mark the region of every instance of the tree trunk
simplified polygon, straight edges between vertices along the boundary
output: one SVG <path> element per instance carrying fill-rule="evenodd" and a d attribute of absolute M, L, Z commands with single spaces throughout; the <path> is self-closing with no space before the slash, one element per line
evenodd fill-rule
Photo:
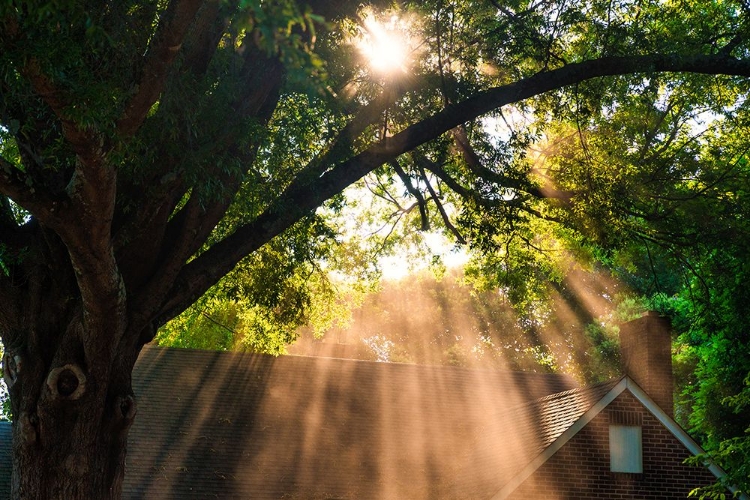
<path fill-rule="evenodd" d="M 128 430 L 135 417 L 136 407 L 130 383 L 130 376 L 136 355 L 113 357 L 114 362 L 105 367 L 98 358 L 94 364 L 87 364 L 83 349 L 58 349 L 50 366 L 44 366 L 39 353 L 8 349 L 5 354 L 4 365 L 6 369 L 4 374 L 12 396 L 13 426 L 13 446 L 12 499 L 63 499 L 67 500 L 120 499 L 122 487 Z"/>

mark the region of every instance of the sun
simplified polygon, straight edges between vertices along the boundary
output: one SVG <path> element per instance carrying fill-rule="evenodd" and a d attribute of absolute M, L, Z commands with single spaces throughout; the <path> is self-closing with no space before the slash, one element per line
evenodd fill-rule
<path fill-rule="evenodd" d="M 379 19 L 372 14 L 368 13 L 363 16 L 361 30 L 356 45 L 369 66 L 374 72 L 382 76 L 387 76 L 407 73 L 409 64 L 409 57 L 413 50 L 412 42 L 407 32 L 408 25 L 396 15 L 392 15 L 383 19 Z"/>

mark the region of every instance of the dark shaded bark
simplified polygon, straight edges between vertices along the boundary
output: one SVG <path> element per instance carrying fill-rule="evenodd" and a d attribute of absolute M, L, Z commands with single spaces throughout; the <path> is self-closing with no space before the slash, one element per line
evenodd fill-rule
<path fill-rule="evenodd" d="M 34 358 L 33 353 L 10 349 L 6 355 L 6 366 L 13 367 L 13 375 L 9 378 L 15 418 L 13 424 L 13 446 L 14 462 L 12 480 L 13 498 L 86 499 L 103 498 L 120 498 L 123 478 L 128 430 L 136 414 L 136 405 L 129 382 L 132 366 L 120 365 L 115 372 L 110 369 L 110 380 L 102 379 L 84 368 L 85 364 L 74 362 L 81 357 L 72 346 L 57 353 L 56 359 L 68 359 L 68 363 L 47 367 Z"/>
<path fill-rule="evenodd" d="M 13 455 L 12 498 L 51 498 L 68 499 L 119 498 L 124 469 L 127 433 L 137 411 L 130 383 L 130 375 L 140 346 L 134 343 L 117 345 L 127 328 L 122 298 L 116 291 L 114 304 L 102 296 L 103 309 L 84 307 L 84 297 L 119 282 L 117 274 L 105 276 L 95 271 L 85 271 L 85 278 L 75 271 L 69 251 L 60 236 L 35 223 L 35 252 L 27 256 L 3 281 L 3 290 L 12 287 L 18 306 L 4 302 L 2 330 L 5 352 L 3 361 L 5 381 L 9 389 L 13 422 Z"/>

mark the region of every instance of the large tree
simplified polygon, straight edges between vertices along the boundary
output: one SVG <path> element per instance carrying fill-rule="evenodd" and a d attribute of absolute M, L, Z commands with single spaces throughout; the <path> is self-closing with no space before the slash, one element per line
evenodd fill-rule
<path fill-rule="evenodd" d="M 359 2 L 324 0 L 263 2 L 206 0 L 122 1 L 11 1 L 0 7 L 0 335 L 5 348 L 3 373 L 11 393 L 13 420 L 13 498 L 119 498 L 128 429 L 137 413 L 130 375 L 142 346 L 152 340 L 158 327 L 187 308 L 245 258 L 260 255 L 272 239 L 295 259 L 299 241 L 331 238 L 315 213 L 320 206 L 346 210 L 340 192 L 373 171 L 383 184 L 398 179 L 413 198 L 424 227 L 440 222 L 461 241 L 470 238 L 479 248 L 501 230 L 511 231 L 530 216 L 556 220 L 553 209 L 601 208 L 581 190 L 562 190 L 540 184 L 521 157 L 533 137 L 522 133 L 491 138 L 482 117 L 512 105 L 547 116 L 558 116 L 563 108 L 585 116 L 585 106 L 615 111 L 627 96 L 640 95 L 652 80 L 681 86 L 684 74 L 725 75 L 725 81 L 741 87 L 750 74 L 747 5 L 722 1 L 599 1 L 577 2 L 509 0 L 474 2 L 440 0 L 401 6 L 403 23 L 387 17 L 392 29 L 403 29 L 414 50 L 389 74 L 366 68 L 348 39 L 364 23 L 363 37 L 377 38 L 379 30 L 358 11 Z M 445 200 L 464 200 L 462 216 L 453 222 Z M 573 103 L 567 89 L 585 97 Z"/>

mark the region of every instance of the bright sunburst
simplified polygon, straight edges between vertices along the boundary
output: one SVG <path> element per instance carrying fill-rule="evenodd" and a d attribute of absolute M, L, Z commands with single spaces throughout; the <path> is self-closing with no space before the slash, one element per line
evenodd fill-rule
<path fill-rule="evenodd" d="M 413 50 L 411 39 L 408 35 L 406 22 L 395 15 L 380 20 L 368 12 L 363 19 L 363 27 L 356 45 L 373 71 L 382 75 L 392 75 L 407 72 L 410 54 Z"/>

